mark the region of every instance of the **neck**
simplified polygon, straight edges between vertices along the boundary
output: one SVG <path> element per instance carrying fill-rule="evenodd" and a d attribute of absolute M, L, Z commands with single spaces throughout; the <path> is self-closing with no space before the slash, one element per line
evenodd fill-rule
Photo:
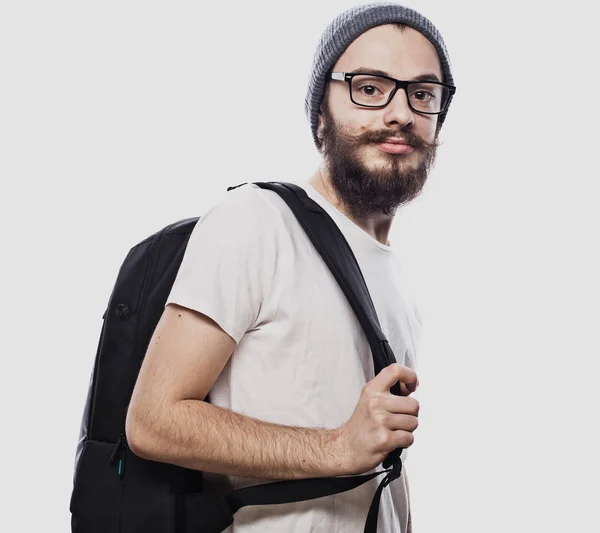
<path fill-rule="evenodd" d="M 388 238 L 391 227 L 394 219 L 394 215 L 388 216 L 381 214 L 363 218 L 359 218 L 352 216 L 342 199 L 336 192 L 329 179 L 325 168 L 321 165 L 308 181 L 324 198 L 369 235 L 382 244 L 390 246 Z"/>

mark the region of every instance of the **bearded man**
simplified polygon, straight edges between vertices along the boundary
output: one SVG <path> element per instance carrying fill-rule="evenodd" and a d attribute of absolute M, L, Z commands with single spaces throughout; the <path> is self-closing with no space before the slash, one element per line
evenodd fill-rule
<path fill-rule="evenodd" d="M 438 135 L 455 91 L 445 44 L 433 24 L 416 11 L 394 3 L 379 3 L 354 7 L 336 17 L 325 30 L 315 53 L 305 104 L 315 145 L 322 155 L 322 164 L 303 185 L 308 196 L 329 214 L 349 244 L 359 264 L 383 330 L 398 361 L 375 375 L 370 346 L 342 290 L 281 196 L 252 184 L 234 189 L 198 221 L 190 237 L 180 269 L 142 364 L 127 415 L 127 439 L 133 452 L 144 458 L 204 471 L 207 490 L 227 491 L 274 480 L 293 480 L 373 472 L 393 450 L 401 449 L 404 466 L 418 423 L 419 402 L 411 395 L 419 384 L 415 370 L 421 320 L 398 255 L 387 238 L 396 212 L 420 193 L 435 159 Z M 380 495 L 376 479 L 343 493 L 310 500 L 276 505 L 252 505 L 239 510 L 227 532 L 361 533 L 374 495 L 379 497 L 377 532 L 404 533 L 411 530 L 406 468 Z M 401 395 L 390 394 L 390 388 L 399 382 Z"/>

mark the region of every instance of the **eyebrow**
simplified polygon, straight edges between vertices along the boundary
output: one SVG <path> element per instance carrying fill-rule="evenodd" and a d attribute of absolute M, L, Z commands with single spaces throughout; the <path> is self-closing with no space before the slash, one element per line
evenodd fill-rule
<path fill-rule="evenodd" d="M 390 74 L 382 70 L 365 67 L 360 67 L 348 73 L 354 73 L 361 72 L 375 75 L 379 75 L 391 77 L 395 77 Z M 441 82 L 438 76 L 434 73 L 425 73 L 410 79 L 417 81 L 434 81 Z"/>

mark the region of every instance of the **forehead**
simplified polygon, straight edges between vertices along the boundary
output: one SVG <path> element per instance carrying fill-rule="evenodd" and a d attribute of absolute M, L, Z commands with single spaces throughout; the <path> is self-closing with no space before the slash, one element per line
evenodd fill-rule
<path fill-rule="evenodd" d="M 441 65 L 438 55 L 432 43 L 421 33 L 409 27 L 402 31 L 390 24 L 386 24 L 372 28 L 362 34 L 347 47 L 334 66 L 334 71 L 341 71 L 348 72 L 362 67 L 382 70 L 399 79 L 409 79 L 425 73 L 436 73 L 440 80 L 444 80 Z"/>

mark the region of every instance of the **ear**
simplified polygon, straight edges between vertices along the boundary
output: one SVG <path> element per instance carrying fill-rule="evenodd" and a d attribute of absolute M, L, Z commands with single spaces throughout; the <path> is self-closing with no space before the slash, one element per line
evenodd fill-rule
<path fill-rule="evenodd" d="M 319 109 L 318 114 L 318 122 L 316 134 L 320 142 L 322 142 L 324 125 L 324 119 L 322 111 L 322 105 Z"/>

